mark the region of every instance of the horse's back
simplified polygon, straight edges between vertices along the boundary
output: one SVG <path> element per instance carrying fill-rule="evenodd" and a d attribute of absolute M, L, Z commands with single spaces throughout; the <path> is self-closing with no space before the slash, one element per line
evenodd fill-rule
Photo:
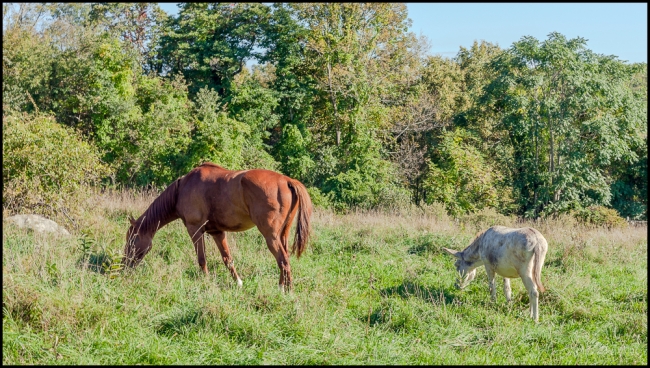
<path fill-rule="evenodd" d="M 290 188 L 290 182 L 293 180 L 288 177 L 273 171 L 262 169 L 253 169 L 245 172 L 242 176 L 241 182 L 242 184 L 244 199 L 249 205 L 251 211 L 260 211 L 264 212 L 273 211 L 281 211 L 291 205 L 294 195 Z"/>
<path fill-rule="evenodd" d="M 245 202 L 240 178 L 245 171 L 231 171 L 210 163 L 205 163 L 192 170 L 182 178 L 179 186 L 177 212 L 184 222 L 195 223 L 208 221 L 206 228 L 214 230 L 227 231 L 237 231 L 241 229 L 246 229 L 251 227 L 247 206 Z"/>
<path fill-rule="evenodd" d="M 193 222 L 209 220 L 207 227 L 214 226 L 215 230 L 228 231 L 243 231 L 262 221 L 275 217 L 268 214 L 279 212 L 283 213 L 288 211 L 292 201 L 292 192 L 289 188 L 290 178 L 270 170 L 260 169 L 233 171 L 211 163 L 205 163 L 192 170 L 182 178 L 179 194 L 179 215 L 185 219 L 189 219 Z"/>

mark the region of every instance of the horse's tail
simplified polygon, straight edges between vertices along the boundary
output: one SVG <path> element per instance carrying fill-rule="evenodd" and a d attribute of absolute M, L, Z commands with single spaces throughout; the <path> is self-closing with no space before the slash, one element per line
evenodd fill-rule
<path fill-rule="evenodd" d="M 289 178 L 288 183 L 289 187 L 292 188 L 297 198 L 297 202 L 293 205 L 299 205 L 297 220 L 296 233 L 292 247 L 292 252 L 299 258 L 306 248 L 311 231 L 311 226 L 310 222 L 313 208 L 310 197 L 304 185 L 297 180 Z M 287 226 L 292 225 L 288 221 Z"/>
<path fill-rule="evenodd" d="M 538 239 L 537 243 L 534 248 L 534 256 L 533 275 L 533 279 L 537 287 L 540 292 L 544 292 L 546 290 L 542 284 L 541 279 L 541 271 L 545 258 L 546 251 L 548 246 L 546 240 L 539 233 L 536 239 Z"/>

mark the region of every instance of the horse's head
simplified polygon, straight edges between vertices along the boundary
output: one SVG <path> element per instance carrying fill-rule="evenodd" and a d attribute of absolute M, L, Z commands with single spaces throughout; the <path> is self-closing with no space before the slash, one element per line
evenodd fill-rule
<path fill-rule="evenodd" d="M 457 280 L 455 284 L 455 288 L 461 289 L 465 288 L 476 276 L 476 262 L 469 262 L 463 258 L 463 252 L 445 248 L 443 248 L 444 251 L 456 257 L 455 267 L 458 274 Z"/>
<path fill-rule="evenodd" d="M 141 231 L 142 221 L 137 221 L 130 216 L 129 220 L 131 224 L 126 234 L 126 243 L 124 251 L 124 257 L 122 263 L 127 266 L 132 267 L 136 266 L 142 259 L 151 247 L 152 241 L 152 237 L 149 233 Z"/>

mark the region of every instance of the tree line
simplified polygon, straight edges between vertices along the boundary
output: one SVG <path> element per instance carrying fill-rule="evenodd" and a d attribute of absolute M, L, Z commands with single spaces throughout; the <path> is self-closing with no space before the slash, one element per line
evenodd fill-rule
<path fill-rule="evenodd" d="M 546 41 L 524 36 L 505 50 L 485 40 L 460 49 L 453 59 L 429 55 L 427 40 L 408 31 L 410 24 L 405 3 L 275 3 L 271 5 L 247 3 L 179 3 L 179 13 L 170 17 L 154 3 L 4 3 L 3 12 L 3 206 L 10 209 L 29 208 L 58 212 L 69 210 L 71 198 L 90 186 L 163 187 L 205 160 L 233 169 L 267 168 L 303 181 L 317 205 L 342 209 L 441 203 L 454 216 L 494 207 L 499 213 L 535 218 L 568 213 L 583 214 L 615 210 L 619 216 L 641 219 L 647 218 L 647 64 L 622 62 L 617 56 L 596 54 L 587 48 L 587 40 L 550 32 Z"/>

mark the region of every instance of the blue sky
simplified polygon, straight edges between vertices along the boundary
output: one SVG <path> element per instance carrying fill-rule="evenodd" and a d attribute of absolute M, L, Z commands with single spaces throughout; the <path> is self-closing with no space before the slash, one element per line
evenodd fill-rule
<path fill-rule="evenodd" d="M 496 44 L 505 49 L 524 36 L 532 36 L 541 41 L 546 40 L 549 33 L 556 31 L 569 38 L 581 37 L 587 39 L 587 48 L 596 53 L 616 56 L 621 60 L 632 62 L 647 62 L 647 3 L 408 3 L 408 14 L 412 21 L 411 31 L 418 35 L 422 34 L 428 38 L 431 45 L 430 53 L 447 57 L 454 57 L 461 46 L 470 47 L 475 40 L 479 41 L 483 40 Z M 175 3 L 160 3 L 161 8 L 170 14 L 175 14 L 179 11 Z"/>

